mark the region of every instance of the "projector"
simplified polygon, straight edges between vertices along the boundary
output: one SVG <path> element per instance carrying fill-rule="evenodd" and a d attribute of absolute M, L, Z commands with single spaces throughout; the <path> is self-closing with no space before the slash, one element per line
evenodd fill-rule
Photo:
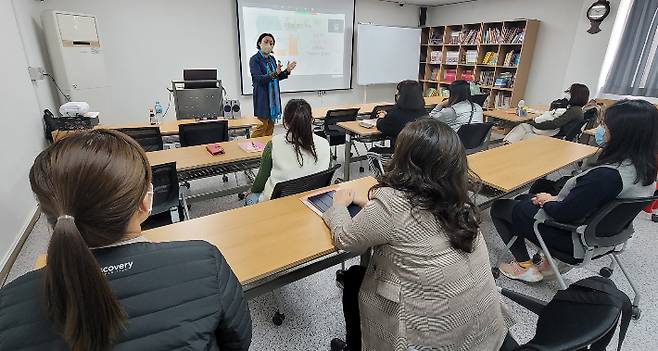
<path fill-rule="evenodd" d="M 60 114 L 63 116 L 71 117 L 83 115 L 88 112 L 89 112 L 90 108 L 89 104 L 86 102 L 68 102 L 61 106 L 59 109 Z"/>

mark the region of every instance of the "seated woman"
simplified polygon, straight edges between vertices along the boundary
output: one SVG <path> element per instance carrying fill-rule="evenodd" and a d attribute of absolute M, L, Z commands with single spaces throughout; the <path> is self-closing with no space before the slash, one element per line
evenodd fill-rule
<path fill-rule="evenodd" d="M 377 113 L 378 118 L 376 126 L 381 133 L 390 140 L 390 147 L 373 147 L 368 151 L 384 154 L 392 154 L 397 136 L 404 127 L 408 123 L 422 117 L 427 117 L 427 112 L 424 107 L 425 104 L 422 92 L 422 86 L 417 81 L 407 80 L 398 83 L 395 98 L 395 106 L 391 109 L 387 111 L 382 110 Z"/>
<path fill-rule="evenodd" d="M 565 98 L 552 102 L 549 111 L 526 123 L 522 123 L 513 128 L 502 140 L 506 143 L 512 143 L 527 139 L 538 135 L 553 136 L 558 134 L 563 127 L 574 121 L 581 121 L 584 119 L 583 108 L 588 102 L 589 98 L 589 89 L 585 85 L 578 83 L 573 83 L 565 93 Z"/>
<path fill-rule="evenodd" d="M 304 99 L 293 99 L 288 102 L 284 110 L 283 121 L 286 132 L 272 137 L 271 141 L 267 143 L 263 152 L 260 168 L 252 186 L 251 192 L 246 199 L 246 206 L 263 201 L 269 200 L 277 183 L 302 177 L 328 169 L 330 164 L 330 147 L 327 140 L 313 133 L 313 120 L 311 107 Z"/>
<path fill-rule="evenodd" d="M 597 134 L 597 140 L 604 145 L 593 167 L 568 180 L 556 196 L 546 193 L 539 193 L 514 200 L 510 199 L 494 201 L 491 210 L 491 217 L 496 228 L 503 241 L 507 243 L 515 236 L 519 237 L 510 248 L 514 261 L 500 265 L 500 271 L 509 278 L 529 282 L 536 282 L 553 275 L 547 260 L 543 260 L 539 265 L 535 266 L 530 258 L 524 238 L 538 245 L 538 241 L 533 229 L 535 219 L 551 219 L 565 223 L 578 223 L 614 199 L 619 198 L 651 196 L 656 188 L 655 183 L 657 174 L 656 155 L 658 148 L 658 111 L 654 105 L 642 100 L 623 100 L 607 108 L 605 112 L 601 128 Z M 539 226 L 540 232 L 549 250 L 554 250 L 564 253 L 573 253 L 575 261 L 582 260 L 583 254 L 574 251 L 572 234 L 566 231 L 545 226 Z"/>
<path fill-rule="evenodd" d="M 469 197 L 468 191 L 472 183 L 463 146 L 457 134 L 444 123 L 428 118 L 409 123 L 398 136 L 395 152 L 382 178 L 370 191 L 370 201 L 356 199 L 352 190 L 344 189 L 335 192 L 333 206 L 322 216 L 332 232 L 333 243 L 337 248 L 353 252 L 362 252 L 371 247 L 373 252 L 358 294 L 358 311 L 351 312 L 344 307 L 346 320 L 353 314 L 361 318 L 362 346 L 364 350 L 422 350 L 426 349 L 465 350 L 499 350 L 508 331 L 503 318 L 499 294 L 491 274 L 487 247 L 478 227 L 479 217 L 478 210 Z M 354 202 L 363 208 L 355 217 L 351 219 L 347 206 Z M 357 345 L 351 345 L 348 337 L 349 350 L 358 350 Z"/>
<path fill-rule="evenodd" d="M 471 93 L 471 88 L 469 82 L 462 80 L 456 80 L 450 84 L 448 88 L 450 95 L 447 100 L 437 105 L 430 113 L 430 117 L 435 118 L 447 124 L 456 131 L 463 125 L 467 124 L 483 122 L 483 110 L 480 106 L 472 102 Z"/>
<path fill-rule="evenodd" d="M 149 216 L 153 199 L 150 165 L 144 151 L 134 140 L 118 132 L 106 130 L 95 130 L 73 134 L 54 144 L 37 156 L 30 171 L 30 183 L 41 210 L 53 229 L 47 253 L 47 264 L 44 268 L 25 274 L 0 289 L 0 337 L 2 349 L 11 350 L 161 350 L 174 348 L 196 350 L 248 350 L 251 340 L 251 318 L 241 285 L 216 247 L 204 241 L 150 243 L 141 235 L 140 224 Z"/>

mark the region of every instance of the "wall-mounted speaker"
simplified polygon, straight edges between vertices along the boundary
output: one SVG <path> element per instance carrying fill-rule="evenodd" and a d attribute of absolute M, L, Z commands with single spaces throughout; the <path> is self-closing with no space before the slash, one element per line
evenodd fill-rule
<path fill-rule="evenodd" d="M 223 110 L 223 116 L 228 119 L 233 119 L 240 118 L 241 116 L 241 112 L 240 101 L 238 100 L 226 100 L 224 101 Z"/>

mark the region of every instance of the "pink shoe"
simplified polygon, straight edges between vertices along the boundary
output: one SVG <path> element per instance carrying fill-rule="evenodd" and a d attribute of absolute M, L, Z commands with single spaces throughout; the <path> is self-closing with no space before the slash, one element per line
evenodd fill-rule
<path fill-rule="evenodd" d="M 550 265 L 548 261 L 543 254 L 541 255 L 541 259 L 540 263 L 536 266 L 538 270 L 543 276 L 544 278 L 549 279 L 555 279 L 555 274 Z M 554 259 L 558 268 L 558 270 L 562 275 L 572 269 L 572 266 L 562 262 Z"/>
<path fill-rule="evenodd" d="M 514 280 L 518 280 L 528 282 L 538 282 L 542 280 L 543 276 L 535 266 L 531 265 L 530 267 L 526 268 L 521 267 L 516 261 L 511 261 L 513 262 L 501 264 L 499 267 L 500 272 L 507 277 Z"/>

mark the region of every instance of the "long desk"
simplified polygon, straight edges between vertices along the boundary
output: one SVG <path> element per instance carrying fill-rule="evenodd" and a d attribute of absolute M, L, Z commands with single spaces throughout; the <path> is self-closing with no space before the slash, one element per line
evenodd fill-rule
<path fill-rule="evenodd" d="M 247 153 L 238 146 L 242 143 L 256 141 L 265 144 L 272 138 L 268 136 L 246 140 L 238 140 L 219 143 L 226 152 L 222 155 L 211 155 L 206 149 L 205 145 L 185 147 L 151 152 L 147 153 L 150 164 L 155 165 L 172 162 L 176 162 L 179 181 L 186 181 L 254 169 L 259 167 L 262 154 L 261 152 Z M 192 195 L 187 197 L 189 200 L 200 201 L 219 196 L 224 196 L 243 192 L 249 189 L 249 184 L 231 189 Z"/>
<path fill-rule="evenodd" d="M 505 109 L 499 109 L 489 110 L 483 111 L 483 116 L 487 119 L 495 119 L 513 123 L 517 124 L 529 121 L 533 119 L 538 116 L 538 114 L 530 112 L 525 116 L 521 117 L 516 114 L 516 108 L 507 108 Z M 537 111 L 543 111 L 547 110 L 547 106 L 538 105 L 536 106 L 531 106 L 531 108 Z"/>
<path fill-rule="evenodd" d="M 377 138 L 381 133 L 376 127 L 370 128 L 365 128 L 359 125 L 360 121 L 349 121 L 347 122 L 340 122 L 336 125 L 345 130 L 346 134 L 345 151 L 344 155 L 345 159 L 343 169 L 344 175 L 342 179 L 346 181 L 350 180 L 350 164 L 358 159 L 352 157 L 351 152 L 355 139 L 361 139 L 376 140 L 381 138 Z"/>
<path fill-rule="evenodd" d="M 256 117 L 244 117 L 237 119 L 228 119 L 228 126 L 230 130 L 245 130 L 245 134 L 248 138 L 251 128 L 262 124 Z M 159 125 L 160 131 L 163 136 L 167 136 L 178 135 L 179 131 L 178 126 L 182 124 L 197 123 L 202 123 L 205 121 L 198 121 L 190 119 L 184 120 L 168 120 L 164 121 Z M 127 124 L 100 124 L 93 128 L 98 129 L 114 129 L 135 128 L 152 127 L 152 125 L 145 123 L 129 123 Z M 53 141 L 56 141 L 75 131 L 56 130 L 52 132 Z M 214 122 L 218 120 L 210 120 Z"/>
<path fill-rule="evenodd" d="M 358 115 L 367 115 L 371 114 L 375 107 L 382 105 L 394 105 L 394 102 L 386 101 L 382 101 L 378 102 L 371 103 L 353 104 L 343 104 L 334 106 L 330 106 L 313 108 L 312 114 L 315 119 L 323 119 L 326 115 L 327 111 L 337 109 L 346 109 L 355 108 L 359 109 Z M 424 97 L 426 109 L 433 107 L 445 99 L 444 97 L 438 96 L 431 97 Z"/>
<path fill-rule="evenodd" d="M 536 180 L 562 168 L 595 154 L 598 148 L 592 146 L 570 142 L 545 136 L 538 136 L 530 139 L 472 154 L 468 156 L 468 163 L 471 170 L 479 176 L 484 184 L 488 185 L 506 194 L 520 189 Z"/>

